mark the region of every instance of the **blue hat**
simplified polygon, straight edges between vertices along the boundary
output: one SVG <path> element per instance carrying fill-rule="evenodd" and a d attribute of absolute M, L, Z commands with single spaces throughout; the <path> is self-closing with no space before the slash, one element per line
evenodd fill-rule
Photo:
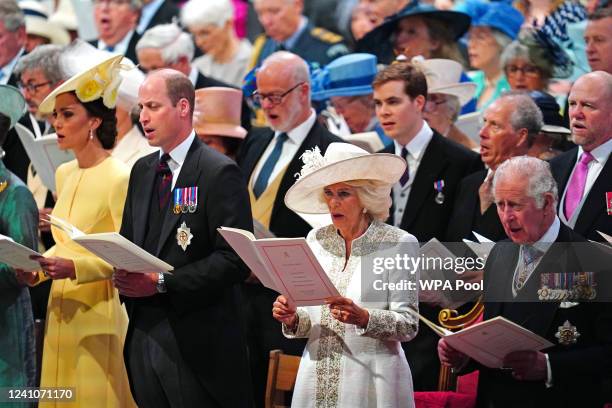
<path fill-rule="evenodd" d="M 400 21 L 407 17 L 416 16 L 429 17 L 437 20 L 441 20 L 448 29 L 454 34 L 456 40 L 465 34 L 469 28 L 471 19 L 469 15 L 463 12 L 446 10 L 440 10 L 429 4 L 420 3 L 419 1 L 412 1 L 403 9 L 397 13 L 387 18 L 384 23 L 368 33 L 360 40 L 357 43 L 358 50 L 374 53 L 376 50 L 380 49 L 381 45 L 389 41 L 390 36 L 395 32 Z"/>
<path fill-rule="evenodd" d="M 7 85 L 0 85 L 0 112 L 10 119 L 10 126 L 13 127 L 25 112 L 26 104 L 25 100 L 20 91 L 15 87 Z"/>
<path fill-rule="evenodd" d="M 343 56 L 333 61 L 323 68 L 312 73 L 312 100 L 319 101 L 327 99 L 333 96 L 348 96 L 367 95 L 373 93 L 372 82 L 377 73 L 377 60 L 375 56 L 371 54 L 361 53 L 356 53 Z"/>
<path fill-rule="evenodd" d="M 571 134 L 571 131 L 566 127 L 560 112 L 560 108 L 555 98 L 551 95 L 547 93 L 539 91 L 531 91 L 528 95 L 532 98 L 542 113 L 544 126 L 543 124 L 541 131 L 551 133 Z"/>
<path fill-rule="evenodd" d="M 486 12 L 472 22 L 472 26 L 481 26 L 494 28 L 510 37 L 512 40 L 516 39 L 524 20 L 523 15 L 515 8 L 503 2 L 495 2 L 493 3 L 488 3 L 488 8 Z"/>

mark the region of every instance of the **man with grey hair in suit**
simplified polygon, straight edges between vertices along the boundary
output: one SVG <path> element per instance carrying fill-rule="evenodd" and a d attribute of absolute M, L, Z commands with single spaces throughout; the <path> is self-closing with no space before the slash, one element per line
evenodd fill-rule
<path fill-rule="evenodd" d="M 140 35 L 135 31 L 137 26 L 142 6 L 141 0 L 93 0 L 94 6 L 94 20 L 96 28 L 99 34 L 99 39 L 89 42 L 99 49 L 121 54 L 136 63 L 135 47 Z"/>

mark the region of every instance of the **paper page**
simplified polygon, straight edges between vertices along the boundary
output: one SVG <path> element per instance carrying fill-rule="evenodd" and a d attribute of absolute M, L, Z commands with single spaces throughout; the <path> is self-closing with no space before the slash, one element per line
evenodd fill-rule
<path fill-rule="evenodd" d="M 611 236 L 600 231 L 596 231 L 610 244 L 612 244 L 612 236 Z"/>
<path fill-rule="evenodd" d="M 474 231 L 471 231 L 480 243 L 493 243 L 494 241 L 479 234 Z"/>
<path fill-rule="evenodd" d="M 256 241 L 255 246 L 259 249 L 262 261 L 280 283 L 278 292 L 288 296 L 297 306 L 316 305 L 323 305 L 326 298 L 340 295 L 321 266 L 304 238 L 290 238 L 290 239 L 266 241 Z"/>
<path fill-rule="evenodd" d="M 463 241 L 476 255 L 478 257 L 486 260 L 494 244 L 490 243 L 474 242 L 470 240 L 463 239 Z"/>
<path fill-rule="evenodd" d="M 510 352 L 522 350 L 529 350 L 540 351 L 553 345 L 549 341 L 502 317 L 497 317 L 469 327 L 445 337 L 446 342 L 452 347 L 460 351 L 486 366 L 492 368 L 501 368 L 504 357 Z"/>
<path fill-rule="evenodd" d="M 44 220 L 47 222 L 66 233 L 73 241 L 77 237 L 87 235 L 81 231 L 76 227 L 70 223 L 62 219 L 51 214 L 48 214 L 48 220 Z"/>
<path fill-rule="evenodd" d="M 12 238 L 0 234 L 0 263 L 6 264 L 14 269 L 21 269 L 28 272 L 37 271 L 41 269 L 39 263 L 28 258 L 32 255 L 42 256 L 41 254 L 27 247 L 13 241 Z"/>
<path fill-rule="evenodd" d="M 74 241 L 118 269 L 124 269 L 130 272 L 169 272 L 173 270 L 172 266 L 154 256 L 130 241 L 126 238 L 117 233 L 105 233 L 101 234 L 94 234 L 76 237 Z"/>
<path fill-rule="evenodd" d="M 249 232 L 232 228 L 222 227 L 217 230 L 241 258 L 264 286 L 278 292 L 278 286 L 274 279 L 267 270 L 265 266 L 260 259 L 256 249 L 253 244 L 254 237 L 244 233 Z"/>

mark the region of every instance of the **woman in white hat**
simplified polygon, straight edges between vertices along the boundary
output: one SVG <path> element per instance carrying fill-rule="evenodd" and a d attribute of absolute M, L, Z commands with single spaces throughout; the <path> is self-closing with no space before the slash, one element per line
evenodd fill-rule
<path fill-rule="evenodd" d="M 90 407 L 134 407 L 123 358 L 123 344 L 127 329 L 127 315 L 119 300 L 119 296 L 111 281 L 113 268 L 71 240 L 64 228 L 53 225 L 52 232 L 56 245 L 36 260 L 40 263 L 41 273 L 20 273 L 31 285 L 46 279 L 53 279 L 48 305 L 41 375 L 41 387 L 74 387 L 75 406 Z M 80 66 L 78 72 L 48 95 L 38 108 L 43 112 L 52 112 L 60 149 L 71 149 L 77 159 L 60 166 L 56 172 L 57 200 L 52 215 L 66 221 L 87 234 L 118 231 L 121 223 L 129 176 L 128 168 L 108 152 L 115 142 L 116 132 L 115 106 L 121 56 L 104 54 L 85 43 L 74 43 L 60 59 L 64 68 Z M 40 408 L 55 404 L 40 402 Z"/>
<path fill-rule="evenodd" d="M 418 321 L 412 313 L 418 310 L 416 285 L 419 272 L 396 264 L 394 259 L 418 256 L 418 243 L 414 236 L 384 223 L 389 213 L 391 187 L 404 173 L 407 164 L 398 156 L 389 154 L 370 154 L 356 146 L 344 143 L 331 143 L 322 157 L 317 148 L 302 155 L 304 164 L 298 180 L 285 195 L 285 204 L 298 213 L 330 213 L 333 224 L 310 232 L 307 241 L 341 296 L 327 299 L 324 306 L 294 308 L 282 294 L 273 305 L 273 316 L 283 324 L 283 332 L 287 338 L 309 338 L 302 357 L 292 401 L 292 407 L 414 407 L 411 372 L 400 344 L 416 336 Z"/>

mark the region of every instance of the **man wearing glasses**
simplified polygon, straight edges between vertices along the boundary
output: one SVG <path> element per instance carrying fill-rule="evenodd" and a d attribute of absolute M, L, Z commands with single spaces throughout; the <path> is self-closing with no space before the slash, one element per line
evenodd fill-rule
<path fill-rule="evenodd" d="M 135 48 L 140 36 L 135 30 L 139 20 L 140 11 L 142 6 L 141 0 L 94 0 L 94 19 L 97 30 L 99 34 L 99 39 L 89 42 L 99 49 L 121 54 L 136 63 L 137 61 Z"/>
<path fill-rule="evenodd" d="M 260 104 L 270 128 L 253 129 L 246 138 L 237 160 L 248 182 L 248 187 L 254 219 L 279 237 L 305 237 L 312 227 L 286 207 L 283 200 L 286 193 L 293 183 L 302 166 L 301 154 L 318 146 L 323 154 L 330 143 L 343 141 L 329 132 L 317 122 L 315 112 L 311 107 L 311 89 L 308 67 L 303 59 L 292 53 L 282 51 L 270 55 L 263 63 L 257 74 L 257 89 L 253 96 L 255 102 Z M 245 285 L 245 308 L 248 325 L 247 329 L 254 393 L 257 404 L 263 406 L 264 391 L 270 350 L 281 349 L 288 354 L 301 355 L 305 342 L 284 339 L 279 323 L 274 320 L 269 312 L 271 305 L 278 294 L 255 282 Z"/>

